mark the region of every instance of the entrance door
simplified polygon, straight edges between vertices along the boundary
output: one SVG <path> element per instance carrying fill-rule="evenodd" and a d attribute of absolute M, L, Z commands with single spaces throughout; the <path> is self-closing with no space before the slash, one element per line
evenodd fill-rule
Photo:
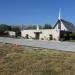
<path fill-rule="evenodd" d="M 50 33 L 49 38 L 51 40 L 53 40 L 53 37 Z"/>
<path fill-rule="evenodd" d="M 40 35 L 39 33 L 35 33 L 35 39 L 39 39 Z"/>

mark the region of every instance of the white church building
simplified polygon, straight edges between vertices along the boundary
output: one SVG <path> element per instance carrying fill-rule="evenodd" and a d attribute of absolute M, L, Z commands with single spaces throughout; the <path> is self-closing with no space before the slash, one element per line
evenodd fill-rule
<path fill-rule="evenodd" d="M 45 40 L 59 40 L 60 39 L 60 35 L 62 35 L 61 31 L 62 32 L 74 32 L 75 30 L 75 26 L 71 23 L 62 19 L 61 18 L 60 12 L 59 11 L 59 16 L 57 21 L 52 29 L 39 29 L 39 26 L 37 25 L 36 29 L 32 30 L 21 30 L 21 36 L 25 38 L 25 37 L 31 39 Z"/>

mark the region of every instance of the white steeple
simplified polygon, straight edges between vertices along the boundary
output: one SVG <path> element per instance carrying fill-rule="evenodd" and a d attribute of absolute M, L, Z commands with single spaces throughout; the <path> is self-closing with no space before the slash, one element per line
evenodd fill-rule
<path fill-rule="evenodd" d="M 59 14 L 58 18 L 60 21 L 61 17 L 61 9 L 59 9 Z"/>
<path fill-rule="evenodd" d="M 37 32 L 39 29 L 39 25 L 37 25 Z"/>

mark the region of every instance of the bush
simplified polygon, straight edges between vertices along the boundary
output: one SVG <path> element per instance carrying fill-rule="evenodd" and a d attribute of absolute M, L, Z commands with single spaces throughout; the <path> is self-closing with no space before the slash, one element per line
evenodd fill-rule
<path fill-rule="evenodd" d="M 41 38 L 41 40 L 44 40 L 44 38 Z"/>
<path fill-rule="evenodd" d="M 72 32 L 70 35 L 71 40 L 72 39 L 75 39 L 75 32 Z"/>
<path fill-rule="evenodd" d="M 29 39 L 29 35 L 27 33 L 25 37 L 27 39 Z"/>
<path fill-rule="evenodd" d="M 51 40 L 53 40 L 53 37 L 50 33 L 49 38 Z"/>
<path fill-rule="evenodd" d="M 70 38 L 70 34 L 68 33 L 64 33 L 66 34 L 63 34 L 62 38 L 59 40 L 63 41 L 71 39 Z"/>

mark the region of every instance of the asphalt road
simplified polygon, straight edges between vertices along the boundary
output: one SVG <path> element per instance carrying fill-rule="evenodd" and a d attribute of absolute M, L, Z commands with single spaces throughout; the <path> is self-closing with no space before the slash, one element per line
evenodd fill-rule
<path fill-rule="evenodd" d="M 38 47 L 51 49 L 62 50 L 67 51 L 71 51 L 75 52 L 75 43 L 69 42 L 65 42 L 55 41 L 51 41 L 37 40 L 32 40 L 22 39 L 10 38 L 4 37 L 0 37 L 0 42 L 6 43 L 10 43 L 15 44 L 29 46 Z"/>

